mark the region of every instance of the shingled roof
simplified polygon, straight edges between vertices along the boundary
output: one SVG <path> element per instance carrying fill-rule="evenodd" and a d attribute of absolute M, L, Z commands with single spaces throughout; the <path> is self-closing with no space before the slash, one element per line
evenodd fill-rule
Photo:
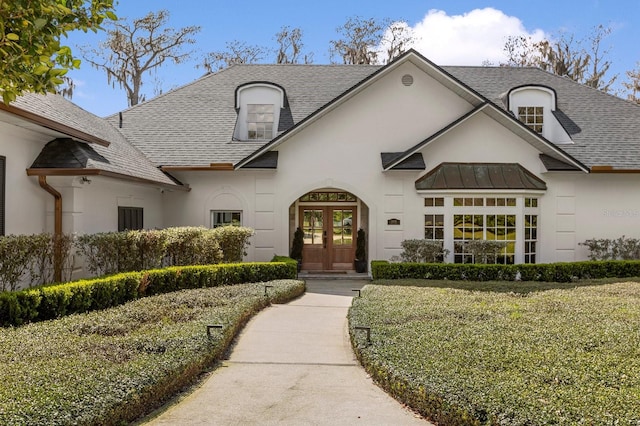
<path fill-rule="evenodd" d="M 143 152 L 156 166 L 208 166 L 213 163 L 227 163 L 236 164 L 264 146 L 265 142 L 234 141 L 232 137 L 237 117 L 234 94 L 237 87 L 248 82 L 268 81 L 284 88 L 289 104 L 292 123 L 297 125 L 304 119 L 379 70 L 379 66 L 357 65 L 244 65 L 233 66 L 216 73 L 207 75 L 194 82 L 124 111 L 121 132 L 129 141 Z M 459 80 L 499 107 L 505 109 L 504 96 L 512 88 L 527 85 L 546 85 L 556 90 L 558 110 L 555 115 L 571 136 L 574 143 L 558 145 L 558 148 L 588 167 L 606 165 L 618 169 L 640 169 L 640 106 L 535 68 L 481 67 L 441 67 L 444 72 Z M 115 115 L 107 118 L 116 127 L 119 122 L 119 117 Z"/>
<path fill-rule="evenodd" d="M 27 93 L 11 103 L 8 111 L 27 120 L 35 120 L 38 124 L 74 138 L 59 138 L 45 148 L 32 168 L 83 168 L 105 172 L 125 178 L 130 177 L 135 180 L 175 187 L 182 187 L 175 180 L 160 170 L 146 158 L 142 152 L 128 142 L 118 130 L 103 118 L 97 117 L 58 95 L 51 94 L 43 95 Z M 86 154 L 82 162 L 70 167 L 79 153 Z M 90 145 L 83 147 L 86 142 Z"/>

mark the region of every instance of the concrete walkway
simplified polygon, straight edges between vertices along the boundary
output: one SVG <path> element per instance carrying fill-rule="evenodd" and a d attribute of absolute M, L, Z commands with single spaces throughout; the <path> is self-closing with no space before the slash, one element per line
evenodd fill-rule
<path fill-rule="evenodd" d="M 168 425 L 429 425 L 429 423 L 404 408 L 374 384 L 355 359 L 348 337 L 346 314 L 352 299 L 351 289 L 362 287 L 366 281 L 327 280 L 323 281 L 307 281 L 308 292 L 299 299 L 284 305 L 274 305 L 261 312 L 247 324 L 229 358 L 197 389 L 147 423 L 154 426 Z"/>

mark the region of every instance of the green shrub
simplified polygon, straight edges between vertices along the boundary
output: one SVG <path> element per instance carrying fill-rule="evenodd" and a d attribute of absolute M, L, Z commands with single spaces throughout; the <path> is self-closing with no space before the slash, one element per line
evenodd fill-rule
<path fill-rule="evenodd" d="M 224 226 L 213 229 L 212 232 L 213 236 L 218 242 L 223 255 L 222 262 L 226 263 L 239 262 L 243 261 L 243 257 L 247 255 L 246 250 L 249 244 L 249 239 L 253 234 L 253 230 L 250 228 L 238 226 Z"/>
<path fill-rule="evenodd" d="M 452 264 L 430 263 L 390 263 L 386 261 L 371 261 L 373 279 L 415 279 L 487 281 L 517 281 L 568 282 L 585 279 L 609 278 L 616 277 L 620 278 L 640 276 L 640 261 L 589 261 L 565 263 L 503 265 L 486 264 Z"/>
<path fill-rule="evenodd" d="M 57 318 L 72 314 L 113 307 L 141 297 L 188 289 L 267 281 L 278 279 L 293 279 L 297 277 L 296 265 L 291 262 L 273 262 L 269 263 L 245 263 L 172 267 L 141 272 L 130 272 L 99 278 L 46 286 L 15 292 L 0 293 L 0 326 L 19 325 L 32 321 L 39 321 Z"/>
<path fill-rule="evenodd" d="M 617 239 L 590 239 L 578 244 L 588 247 L 589 253 L 589 258 L 592 260 L 636 260 L 640 259 L 640 239 L 630 238 L 626 238 L 624 235 Z"/>
<path fill-rule="evenodd" d="M 371 376 L 393 396 L 438 424 L 447 425 L 576 425 L 635 424 L 640 417 L 640 400 L 636 397 L 640 384 L 640 334 L 636 333 L 640 318 L 640 283 L 620 283 L 562 290 L 552 290 L 527 294 L 484 292 L 451 289 L 389 286 L 365 286 L 349 311 L 350 334 L 356 354 Z M 354 326 L 371 326 L 371 342 L 367 345 L 363 335 Z"/>
<path fill-rule="evenodd" d="M 400 242 L 403 249 L 400 256 L 403 262 L 442 262 L 444 258 L 448 255 L 449 250 L 443 248 L 443 244 L 441 241 L 437 241 L 421 239 L 410 239 Z"/>
<path fill-rule="evenodd" d="M 290 255 L 291 258 L 297 261 L 302 261 L 302 255 L 304 243 L 304 232 L 299 226 L 294 233 Z"/>
<path fill-rule="evenodd" d="M 69 235 L 56 236 L 51 234 L 36 234 L 34 235 L 16 235 L 0 236 L 0 291 L 14 291 L 21 287 L 29 287 L 53 282 L 54 278 L 55 253 L 59 254 L 58 260 L 63 280 L 69 277 L 72 269 L 70 262 L 73 237 Z"/>
<path fill-rule="evenodd" d="M 223 256 L 219 241 L 213 236 L 214 230 L 202 227 L 176 227 L 163 230 L 167 237 L 167 243 L 164 266 L 171 266 L 210 264 L 222 262 Z"/>
<path fill-rule="evenodd" d="M 283 280 L 266 283 L 273 286 L 265 297 L 263 283 L 190 290 L 140 299 L 111 309 L 13 328 L 0 329 L 0 425 L 116 425 L 129 424 L 163 404 L 182 388 L 191 384 L 227 352 L 239 330 L 258 311 L 271 303 L 289 300 L 305 292 L 302 281 Z M 206 336 L 206 324 L 223 323 L 224 328 Z"/>

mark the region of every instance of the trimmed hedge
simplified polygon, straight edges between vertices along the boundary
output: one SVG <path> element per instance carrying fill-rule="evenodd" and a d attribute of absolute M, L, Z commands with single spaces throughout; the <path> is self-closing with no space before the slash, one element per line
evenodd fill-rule
<path fill-rule="evenodd" d="M 348 315 L 351 340 L 357 357 L 374 380 L 393 396 L 438 425 L 636 425 L 640 416 L 640 366 L 638 325 L 640 321 L 640 283 L 628 282 L 531 293 L 524 295 L 515 293 L 518 283 L 511 284 L 515 292 L 470 291 L 454 289 L 367 285 L 363 288 L 361 297 L 355 298 Z M 365 341 L 365 334 L 355 330 L 356 325 L 371 327 L 370 343 Z"/>
<path fill-rule="evenodd" d="M 38 287 L 16 292 L 0 292 L 0 326 L 21 325 L 25 323 L 57 318 L 72 314 L 108 308 L 142 297 L 186 289 L 213 287 L 224 285 L 267 281 L 279 279 L 295 279 L 297 275 L 296 264 L 281 262 L 247 263 L 176 267 L 140 272 L 125 273 L 96 279 L 84 280 L 63 284 Z"/>
<path fill-rule="evenodd" d="M 304 293 L 304 282 L 296 280 L 278 280 L 269 282 L 189 290 L 139 299 L 110 309 L 12 328 L 0 329 L 0 425 L 121 425 L 141 422 L 137 418 L 161 406 L 177 393 L 196 382 L 204 371 L 211 371 L 224 356 L 243 325 L 256 313 L 270 304 L 288 301 Z M 223 328 L 207 336 L 205 327 L 210 324 L 224 324 Z M 271 285 L 268 294 L 264 296 L 264 285 Z"/>
<path fill-rule="evenodd" d="M 564 263 L 504 265 L 482 264 L 453 264 L 431 263 L 393 263 L 378 260 L 371 262 L 371 267 L 373 279 L 421 279 L 471 281 L 528 281 L 551 282 L 570 282 L 583 279 L 620 278 L 640 276 L 640 261 L 588 261 Z"/>

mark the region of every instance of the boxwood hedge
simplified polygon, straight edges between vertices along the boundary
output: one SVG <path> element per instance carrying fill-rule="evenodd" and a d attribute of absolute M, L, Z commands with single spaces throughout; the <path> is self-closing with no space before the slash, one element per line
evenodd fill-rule
<path fill-rule="evenodd" d="M 457 264 L 435 263 L 393 263 L 378 260 L 371 262 L 372 275 L 373 279 L 423 279 L 468 281 L 528 281 L 551 282 L 570 282 L 583 279 L 616 278 L 636 277 L 640 275 L 640 261 L 591 261 L 539 264 L 496 265 L 492 264 Z"/>
<path fill-rule="evenodd" d="M 175 392 L 192 383 L 201 373 L 224 355 L 243 324 L 258 311 L 271 303 L 287 301 L 304 293 L 304 281 L 280 280 L 271 282 L 186 290 L 143 298 L 106 310 L 68 316 L 60 319 L 28 324 L 24 326 L 0 329 L 0 425 L 116 425 L 127 424 L 166 402 Z M 206 327 L 210 324 L 222 324 L 223 328 L 207 336 Z M 265 296 L 264 283 L 273 286 Z"/>
<path fill-rule="evenodd" d="M 214 287 L 224 285 L 296 278 L 297 274 L 295 265 L 287 262 L 273 262 L 269 263 L 243 263 L 174 267 L 149 271 L 124 273 L 100 278 L 32 288 L 17 292 L 0 292 L 0 325 L 6 326 L 57 318 L 67 315 L 112 307 L 141 297 L 192 288 Z"/>
<path fill-rule="evenodd" d="M 368 285 L 362 289 L 361 298 L 356 298 L 349 312 L 349 323 L 352 341 L 358 357 L 366 369 L 379 384 L 395 397 L 440 425 L 636 425 L 640 417 L 640 283 L 619 283 L 563 290 L 552 290 L 527 294 L 484 292 L 451 289 Z M 367 344 L 364 336 L 354 326 L 370 326 L 371 342 Z"/>

